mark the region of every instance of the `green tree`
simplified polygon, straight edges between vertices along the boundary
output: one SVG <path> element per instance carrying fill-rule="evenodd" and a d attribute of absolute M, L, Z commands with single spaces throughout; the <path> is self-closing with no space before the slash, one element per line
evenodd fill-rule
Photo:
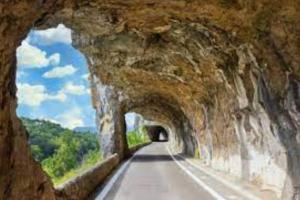
<path fill-rule="evenodd" d="M 32 145 L 31 146 L 30 145 L 31 151 L 35 160 L 40 161 L 41 161 L 44 156 L 43 152 L 40 147 L 41 146 L 36 145 Z"/>
<path fill-rule="evenodd" d="M 137 129 L 133 131 L 128 132 L 127 135 L 127 142 L 129 147 L 132 147 L 139 144 L 145 143 L 149 141 L 150 141 L 148 135 L 147 135 L 145 127 L 142 126 Z"/>
<path fill-rule="evenodd" d="M 78 161 L 77 159 L 78 155 L 77 154 L 79 150 L 80 146 L 80 142 L 78 138 L 74 137 L 72 132 L 70 131 L 64 131 L 61 137 L 57 138 L 56 142 L 59 147 L 55 154 L 49 158 L 48 158 L 42 162 L 42 166 L 51 177 L 58 177 L 62 176 L 67 172 L 72 169 L 74 169 L 77 165 Z"/>
<path fill-rule="evenodd" d="M 100 149 L 96 134 L 88 132 L 76 132 L 62 127 L 58 124 L 43 120 L 36 120 L 25 118 L 21 118 L 23 124 L 26 128 L 29 135 L 29 143 L 34 159 L 41 162 L 43 168 L 49 175 L 55 183 L 64 181 L 79 173 L 80 171 L 90 167 L 102 159 L 100 152 Z"/>

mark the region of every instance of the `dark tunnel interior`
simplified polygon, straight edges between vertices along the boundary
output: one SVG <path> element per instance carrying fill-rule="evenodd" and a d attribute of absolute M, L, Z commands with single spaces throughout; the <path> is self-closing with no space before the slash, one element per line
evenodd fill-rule
<path fill-rule="evenodd" d="M 154 126 L 146 126 L 147 133 L 149 137 L 150 140 L 154 142 L 167 142 L 169 140 L 169 136 L 167 131 L 161 126 L 156 125 Z"/>

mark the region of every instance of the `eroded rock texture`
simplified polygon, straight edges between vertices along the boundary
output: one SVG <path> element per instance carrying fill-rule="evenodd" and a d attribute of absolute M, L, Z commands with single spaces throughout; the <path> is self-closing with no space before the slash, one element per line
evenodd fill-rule
<path fill-rule="evenodd" d="M 156 125 L 153 125 L 149 126 L 145 126 L 149 139 L 154 142 L 164 142 L 168 141 L 168 134 L 166 130 L 161 126 Z"/>
<path fill-rule="evenodd" d="M 87 58 L 92 76 L 91 83 L 94 105 L 97 110 L 97 119 L 102 145 L 106 155 L 116 152 L 122 157 L 129 153 L 125 138 L 125 127 L 124 114 L 131 111 L 142 114 L 146 119 L 159 122 L 165 126 L 169 133 L 174 147 L 190 155 L 199 152 L 201 159 L 213 168 L 221 170 L 257 184 L 262 188 L 272 189 L 281 199 L 300 199 L 300 152 L 299 119 L 300 25 L 299 2 L 295 0 L 277 1 L 266 0 L 246 1 L 233 0 L 187 1 L 166 0 L 162 1 L 151 0 L 59 1 L 12 1 L 0 3 L 1 18 L 0 29 L 1 54 L 0 95 L 1 111 L 0 116 L 1 132 L 0 139 L 1 185 L 0 195 L 7 197 L 15 197 L 25 191 L 36 197 L 45 197 L 53 195 L 47 180 L 42 181 L 44 176 L 39 168 L 34 170 L 39 176 L 29 177 L 33 170 L 23 166 L 37 166 L 30 157 L 26 145 L 26 138 L 20 128 L 15 113 L 15 49 L 31 27 L 45 28 L 62 23 L 73 29 L 74 44 Z M 48 184 L 40 194 L 37 189 L 42 182 Z M 10 190 L 12 184 L 18 184 Z"/>

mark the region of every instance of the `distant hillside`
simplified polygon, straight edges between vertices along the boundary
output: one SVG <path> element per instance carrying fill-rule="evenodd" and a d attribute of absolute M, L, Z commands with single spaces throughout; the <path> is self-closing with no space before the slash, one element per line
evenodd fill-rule
<path fill-rule="evenodd" d="M 29 135 L 29 142 L 32 154 L 35 160 L 39 161 L 42 165 L 43 169 L 55 180 L 56 180 L 63 176 L 71 170 L 81 165 L 85 161 L 90 162 L 95 162 L 101 158 L 100 149 L 98 142 L 97 135 L 92 133 L 88 131 L 83 132 L 79 132 L 64 128 L 59 125 L 49 121 L 43 120 L 34 119 L 30 119 L 22 117 L 21 120 L 27 131 Z"/>
<path fill-rule="evenodd" d="M 98 148 L 97 137 L 89 131 L 84 131 L 76 132 L 66 128 L 61 127 L 61 125 L 49 121 L 37 119 L 32 119 L 21 117 L 22 122 L 29 134 L 29 143 L 33 151 L 33 155 L 36 160 L 40 161 L 54 154 L 57 149 L 61 146 L 61 139 L 67 135 L 76 139 L 81 143 L 80 152 L 81 155 L 85 154 L 88 150 Z"/>
<path fill-rule="evenodd" d="M 62 127 L 58 124 L 45 120 L 35 119 L 31 119 L 23 117 L 21 117 L 21 120 L 23 124 L 29 132 L 30 135 L 34 134 L 32 135 L 42 134 L 46 131 L 49 135 L 56 136 L 61 132 L 62 132 L 68 129 Z M 32 139 L 31 137 L 30 139 Z"/>
<path fill-rule="evenodd" d="M 90 127 L 86 126 L 84 127 L 77 127 L 73 129 L 73 131 L 80 132 L 88 132 L 96 134 L 97 132 L 97 128 L 95 127 Z"/>
<path fill-rule="evenodd" d="M 58 148 L 58 146 L 54 140 L 56 139 L 54 138 L 59 138 L 60 134 L 68 130 L 62 127 L 58 124 L 53 123 L 49 121 L 36 119 L 31 119 L 22 117 L 21 120 L 26 129 L 29 134 L 29 142 L 34 157 L 36 161 L 41 161 L 50 156 L 54 154 L 56 149 Z"/>

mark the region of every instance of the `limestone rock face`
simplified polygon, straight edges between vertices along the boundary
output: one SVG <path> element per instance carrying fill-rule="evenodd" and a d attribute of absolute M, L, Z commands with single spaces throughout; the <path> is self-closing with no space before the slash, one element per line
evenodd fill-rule
<path fill-rule="evenodd" d="M 142 116 L 137 114 L 137 115 L 134 116 L 134 121 L 133 128 L 136 130 L 143 126 L 144 124 L 145 126 L 145 122 Z"/>
<path fill-rule="evenodd" d="M 300 120 L 299 116 L 300 102 L 299 76 L 300 70 L 300 3 L 295 0 L 278 1 L 266 0 L 245 1 L 235 0 L 214 0 L 208 1 L 184 0 L 180 1 L 170 0 L 132 0 L 54 1 L 12 1 L 0 4 L 0 38 L 1 66 L 0 83 L 0 132 L 0 179 L 0 197 L 16 197 L 25 190 L 32 199 L 53 197 L 52 188 L 42 171 L 29 155 L 24 132 L 15 115 L 16 102 L 15 93 L 15 50 L 31 27 L 46 28 L 62 23 L 73 29 L 73 44 L 86 56 L 92 76 L 91 83 L 94 107 L 97 111 L 97 120 L 102 148 L 107 156 L 116 152 L 122 158 L 129 152 L 125 138 L 125 125 L 124 114 L 131 111 L 141 114 L 146 119 L 164 124 L 174 147 L 190 155 L 198 154 L 203 161 L 214 168 L 255 183 L 264 189 L 272 189 L 281 199 L 300 199 Z M 44 191 L 39 193 L 36 189 L 41 183 L 45 183 Z M 30 177 L 33 172 L 39 176 Z"/>
<path fill-rule="evenodd" d="M 27 134 L 24 127 L 21 125 L 21 121 L 16 117 L 16 108 L 17 104 L 16 95 L 15 77 L 16 69 L 16 49 L 20 44 L 22 39 L 25 38 L 34 21 L 40 17 L 45 10 L 51 11 L 53 2 L 48 2 L 43 4 L 39 2 L 19 1 L 1 1 L 0 4 L 0 66 L 0 150 L 0 199 L 17 199 L 21 200 L 34 199 L 42 199 L 47 200 L 55 199 L 54 190 L 52 185 L 49 179 L 41 169 L 40 165 L 34 161 L 27 143 Z"/>

